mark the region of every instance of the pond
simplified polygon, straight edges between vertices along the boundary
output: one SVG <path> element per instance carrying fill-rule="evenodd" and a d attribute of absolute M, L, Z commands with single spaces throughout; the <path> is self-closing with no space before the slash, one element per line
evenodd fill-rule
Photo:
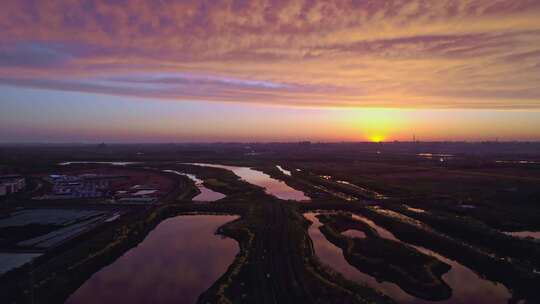
<path fill-rule="evenodd" d="M 191 165 L 195 165 L 225 169 L 231 171 L 245 181 L 258 186 L 264 188 L 267 193 L 275 196 L 280 199 L 287 200 L 306 201 L 311 199 L 304 194 L 304 193 L 289 186 L 282 181 L 273 178 L 263 172 L 246 167 L 213 164 L 195 163 L 191 163 Z"/>
<path fill-rule="evenodd" d="M 238 216 L 190 215 L 182 215 L 163 221 L 136 247 L 130 250 L 111 264 L 103 268 L 93 275 L 77 290 L 69 297 L 66 303 L 195 303 L 201 293 L 208 289 L 219 277 L 225 273 L 228 267 L 233 261 L 239 249 L 236 241 L 215 234 L 217 228 L 228 222 L 235 220 Z"/>

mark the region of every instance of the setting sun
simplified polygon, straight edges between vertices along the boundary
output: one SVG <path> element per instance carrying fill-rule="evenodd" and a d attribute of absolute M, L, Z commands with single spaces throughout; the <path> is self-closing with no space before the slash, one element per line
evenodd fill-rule
<path fill-rule="evenodd" d="M 385 137 L 382 135 L 371 135 L 369 138 L 370 141 L 373 142 L 377 142 L 375 143 L 381 142 L 385 140 Z"/>

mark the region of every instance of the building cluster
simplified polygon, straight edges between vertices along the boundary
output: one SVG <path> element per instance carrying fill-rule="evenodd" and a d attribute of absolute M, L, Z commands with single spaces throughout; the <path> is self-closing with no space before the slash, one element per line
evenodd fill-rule
<path fill-rule="evenodd" d="M 111 180 L 118 178 L 118 177 L 93 174 L 84 174 L 80 175 L 50 175 L 45 179 L 52 184 L 52 193 L 45 196 L 46 199 L 59 199 L 82 198 L 95 198 L 104 197 L 108 195 Z"/>
<path fill-rule="evenodd" d="M 0 176 L 0 196 L 4 196 L 19 192 L 19 191 L 23 190 L 26 186 L 25 178 L 17 175 L 7 175 L 3 176 Z"/>
<path fill-rule="evenodd" d="M 122 182 L 120 182 L 120 190 L 118 184 L 113 182 L 129 178 L 125 176 L 118 176 L 91 174 L 69 175 L 59 175 L 53 174 L 45 178 L 52 186 L 51 192 L 45 195 L 40 197 L 40 199 L 65 199 L 96 198 L 107 198 L 111 199 L 115 202 L 122 203 L 138 204 L 153 203 L 157 201 L 157 196 L 159 191 L 158 187 L 150 185 L 136 185 L 131 187 L 127 186 Z"/>

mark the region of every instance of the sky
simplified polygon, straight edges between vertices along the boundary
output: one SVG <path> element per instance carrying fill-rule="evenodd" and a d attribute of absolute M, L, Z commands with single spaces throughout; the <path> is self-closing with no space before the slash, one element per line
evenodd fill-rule
<path fill-rule="evenodd" d="M 464 0 L 460 1 L 346 0 L 225 0 L 221 1 L 167 0 L 73 0 L 59 1 L 3 0 L 0 12 L 0 142 L 117 142 L 312 141 L 374 141 L 411 140 L 413 135 L 422 140 L 540 140 L 540 0 Z"/>

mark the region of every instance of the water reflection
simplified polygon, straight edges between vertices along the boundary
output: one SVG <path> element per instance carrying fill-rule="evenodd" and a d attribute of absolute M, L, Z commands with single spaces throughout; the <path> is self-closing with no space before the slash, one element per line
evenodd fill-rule
<path fill-rule="evenodd" d="M 139 164 L 141 162 L 123 162 L 119 161 L 115 162 L 93 161 L 70 161 L 66 162 L 58 163 L 58 165 L 63 166 L 65 166 L 75 164 L 106 164 L 118 166 L 123 166 L 135 164 Z"/>
<path fill-rule="evenodd" d="M 289 186 L 285 183 L 283 181 L 277 180 L 262 172 L 246 167 L 233 166 L 213 164 L 197 163 L 191 163 L 191 165 L 205 166 L 229 170 L 247 182 L 264 188 L 266 192 L 277 197 L 277 198 L 285 200 L 293 200 L 302 201 L 311 200 L 304 193 Z"/>
<path fill-rule="evenodd" d="M 442 276 L 443 280 L 452 288 L 452 298 L 442 301 L 437 301 L 437 303 L 457 304 L 476 303 L 480 304 L 503 303 L 507 303 L 511 296 L 508 290 L 501 284 L 489 281 L 482 278 L 470 269 L 459 263 L 434 252 L 426 248 L 402 242 L 415 248 L 425 254 L 431 255 L 451 266 L 451 270 Z M 425 303 L 436 303 L 434 302 L 415 298 L 407 294 L 396 285 L 387 282 L 379 283 L 373 277 L 361 272 L 347 262 L 343 256 L 341 249 L 335 246 L 326 239 L 319 229 L 321 224 L 312 212 L 305 216 L 314 223 L 309 229 L 309 233 L 314 243 L 316 253 L 322 261 L 341 273 L 346 277 L 355 281 L 364 282 L 368 285 L 380 291 L 401 303 L 408 303 L 412 304 Z M 372 221 L 362 216 L 356 215 L 352 215 L 355 219 L 364 221 L 377 231 L 381 237 L 400 242 L 393 233 L 377 225 Z"/>
<path fill-rule="evenodd" d="M 185 176 L 191 179 L 199 189 L 200 193 L 193 198 L 192 201 L 210 202 L 218 200 L 227 197 L 223 193 L 217 192 L 205 187 L 202 180 L 198 179 L 195 175 L 185 173 L 174 170 L 164 170 L 162 171 L 167 172 Z"/>
<path fill-rule="evenodd" d="M 417 213 L 426 213 L 426 210 L 419 208 L 412 207 L 407 205 L 404 205 L 405 208 L 410 211 Z"/>
<path fill-rule="evenodd" d="M 357 215 L 353 216 L 366 222 L 379 233 L 382 237 L 407 244 L 412 247 L 425 254 L 433 256 L 451 266 L 450 270 L 442 276 L 443 280 L 452 288 L 452 298 L 444 301 L 440 301 L 440 303 L 449 303 L 453 304 L 458 303 L 506 303 L 511 297 L 510 293 L 502 284 L 483 279 L 470 269 L 459 263 L 423 247 L 410 244 L 401 241 L 391 232 L 377 225 L 372 221 Z M 381 209 L 381 211 L 392 212 L 392 211 Z"/>
<path fill-rule="evenodd" d="M 308 233 L 313 242 L 315 253 L 318 256 L 322 263 L 326 264 L 336 271 L 340 273 L 346 278 L 361 284 L 363 283 L 373 288 L 374 288 L 398 301 L 404 301 L 404 303 L 416 303 L 412 302 L 415 298 L 404 292 L 398 285 L 387 282 L 378 283 L 376 279 L 360 271 L 356 268 L 348 263 L 343 254 L 341 249 L 328 241 L 318 228 L 322 226 L 322 224 L 316 217 L 317 214 L 313 213 L 307 213 L 303 216 L 314 223 L 308 228 Z"/>
<path fill-rule="evenodd" d="M 331 190 L 325 187 L 318 185 L 313 185 L 314 188 L 331 195 L 336 197 L 350 202 L 359 200 L 355 197 L 344 193 L 342 192 Z"/>
<path fill-rule="evenodd" d="M 387 199 L 387 197 L 377 192 L 351 183 L 347 181 L 339 180 L 336 182 L 343 184 L 345 184 L 363 192 L 368 195 L 371 195 L 377 199 Z"/>
<path fill-rule="evenodd" d="M 343 231 L 341 234 L 351 238 L 358 238 L 362 239 L 366 238 L 366 234 L 362 231 L 354 229 L 348 229 L 350 230 Z"/>
<path fill-rule="evenodd" d="M 292 172 L 283 168 L 279 165 L 276 165 L 276 168 L 282 172 L 284 174 L 288 176 L 289 176 L 293 175 L 290 173 Z"/>
<path fill-rule="evenodd" d="M 344 180 L 336 180 L 337 183 L 349 186 L 362 193 L 370 197 L 373 197 L 377 199 L 387 199 L 387 197 L 375 191 L 356 185 Z M 337 196 L 348 201 L 357 200 L 357 198 L 355 198 L 346 194 L 340 193 L 342 192 L 337 192 L 338 194 Z M 330 175 L 319 175 L 320 178 L 331 181 L 334 180 L 334 177 Z"/>
<path fill-rule="evenodd" d="M 366 223 L 377 232 L 378 235 L 383 238 L 398 242 L 400 242 L 400 240 L 395 237 L 391 232 L 377 225 L 372 221 L 363 216 L 355 214 L 351 216 L 356 220 L 361 221 Z"/>
<path fill-rule="evenodd" d="M 517 232 L 504 232 L 504 233 L 515 237 L 522 238 L 532 238 L 538 240 L 540 240 L 540 231 L 519 231 Z"/>
<path fill-rule="evenodd" d="M 540 164 L 540 161 L 522 160 L 497 160 L 494 162 L 498 163 L 503 164 Z"/>
<path fill-rule="evenodd" d="M 96 273 L 89 279 L 73 294 L 68 298 L 67 303 L 195 303 L 200 294 L 210 287 L 226 270 L 233 260 L 238 250 L 237 243 L 233 240 L 221 237 L 215 234 L 216 229 L 222 225 L 237 218 L 236 216 L 188 215 L 190 216 L 179 216 L 163 221 L 136 247 L 126 253 L 112 264 L 107 266 Z"/>

